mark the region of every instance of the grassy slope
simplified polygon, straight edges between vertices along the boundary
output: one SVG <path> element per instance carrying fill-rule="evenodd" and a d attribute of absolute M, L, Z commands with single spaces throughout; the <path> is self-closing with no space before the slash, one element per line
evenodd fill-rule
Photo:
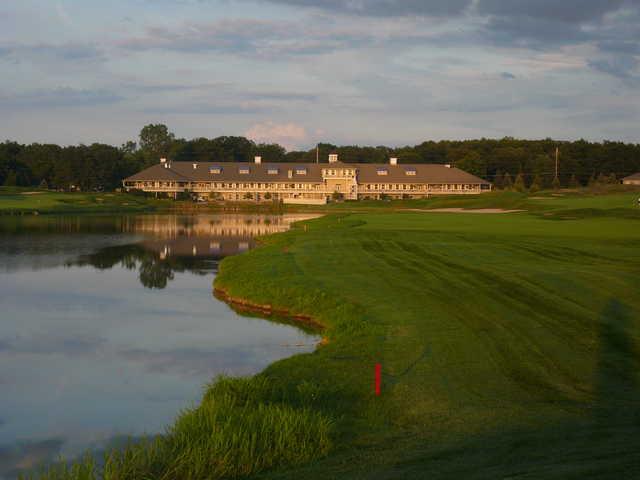
<path fill-rule="evenodd" d="M 264 475 L 269 478 L 425 478 L 477 478 L 602 477 L 619 478 L 640 473 L 640 389 L 637 371 L 640 363 L 640 221 L 592 212 L 633 213 L 634 194 L 620 196 L 556 198 L 544 209 L 592 211 L 584 219 L 556 221 L 530 214 L 489 215 L 402 213 L 368 213 L 326 217 L 307 223 L 309 227 L 266 238 L 264 247 L 241 256 L 225 259 L 216 282 L 232 295 L 312 314 L 326 326 L 329 343 L 312 354 L 293 357 L 272 365 L 262 375 L 275 385 L 291 389 L 305 381 L 327 395 L 312 406 L 336 418 L 336 445 L 331 455 L 306 467 Z M 384 387 L 381 399 L 372 395 L 374 363 L 382 362 Z"/>

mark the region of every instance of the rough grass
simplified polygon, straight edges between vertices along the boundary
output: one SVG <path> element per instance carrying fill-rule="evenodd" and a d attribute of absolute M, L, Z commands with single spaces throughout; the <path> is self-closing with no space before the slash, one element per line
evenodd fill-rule
<path fill-rule="evenodd" d="M 20 477 L 24 479 L 37 478 L 41 480 L 126 480 L 152 479 L 156 480 L 237 478 L 284 465 L 302 464 L 327 454 L 330 449 L 333 423 L 328 416 L 311 407 L 317 399 L 308 395 L 311 384 L 300 384 L 287 404 L 284 397 L 265 377 L 257 376 L 252 378 L 232 378 L 222 377 L 208 387 L 206 394 L 198 407 L 184 411 L 164 435 L 131 444 L 127 447 L 107 452 L 100 464 L 90 455 L 71 465 L 61 462 L 34 474 Z"/>

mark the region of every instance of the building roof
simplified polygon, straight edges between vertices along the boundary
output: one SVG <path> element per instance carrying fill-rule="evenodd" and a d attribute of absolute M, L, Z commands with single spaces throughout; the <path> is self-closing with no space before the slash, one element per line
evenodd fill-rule
<path fill-rule="evenodd" d="M 624 180 L 622 181 L 627 180 L 640 180 L 640 172 L 633 174 L 622 179 Z"/>
<path fill-rule="evenodd" d="M 489 184 L 489 182 L 469 173 L 454 167 L 450 167 L 440 164 L 399 164 L 395 165 L 387 164 L 358 164 L 354 166 L 358 169 L 358 183 L 365 183 L 455 183 Z M 412 175 L 406 174 L 408 170 L 412 170 L 416 173 Z M 378 171 L 386 171 L 386 175 L 380 175 Z"/>
<path fill-rule="evenodd" d="M 274 182 L 319 183 L 323 181 L 322 168 L 349 168 L 356 169 L 358 173 L 358 183 L 456 183 L 489 184 L 487 181 L 457 168 L 439 164 L 374 164 L 366 163 L 348 164 L 340 162 L 332 163 L 263 163 L 259 164 L 247 162 L 171 162 L 169 169 L 163 164 L 157 164 L 125 179 L 127 181 L 138 181 L 217 182 Z M 220 169 L 219 173 L 211 173 L 210 169 Z M 249 169 L 248 175 L 239 171 Z M 406 174 L 409 170 L 413 174 Z M 381 175 L 378 171 L 386 173 Z"/>

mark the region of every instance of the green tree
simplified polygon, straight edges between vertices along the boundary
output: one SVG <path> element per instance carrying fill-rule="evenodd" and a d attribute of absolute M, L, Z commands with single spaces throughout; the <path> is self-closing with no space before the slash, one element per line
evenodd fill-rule
<path fill-rule="evenodd" d="M 481 177 L 486 176 L 486 164 L 483 159 L 481 155 L 475 151 L 471 150 L 463 153 L 463 155 L 455 162 L 455 166 L 465 171 Z"/>
<path fill-rule="evenodd" d="M 524 177 L 521 171 L 516 177 L 514 181 L 513 187 L 515 191 L 522 192 L 526 191 L 526 186 L 524 181 Z"/>
<path fill-rule="evenodd" d="M 141 149 L 145 154 L 146 160 L 150 163 L 158 162 L 160 158 L 165 157 L 169 154 L 172 144 L 175 138 L 174 134 L 169 131 L 166 125 L 162 124 L 149 124 L 142 128 L 139 135 L 139 144 Z"/>
<path fill-rule="evenodd" d="M 529 192 L 532 193 L 538 192 L 541 188 L 541 179 L 539 175 L 536 175 L 533 180 L 529 188 Z"/>
<path fill-rule="evenodd" d="M 511 175 L 507 172 L 505 172 L 503 179 L 503 189 L 507 190 L 511 190 L 513 187 L 513 182 L 511 178 Z"/>

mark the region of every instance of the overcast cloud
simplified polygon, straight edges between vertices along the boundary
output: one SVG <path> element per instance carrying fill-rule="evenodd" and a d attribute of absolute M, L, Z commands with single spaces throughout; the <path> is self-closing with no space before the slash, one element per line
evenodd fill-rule
<path fill-rule="evenodd" d="M 308 148 L 316 142 L 403 145 L 430 139 L 504 136 L 606 139 L 640 142 L 640 0 L 252 0 L 164 0 L 160 2 L 114 0 L 108 4 L 94 0 L 6 0 L 0 10 L 0 130 L 2 137 L 26 142 L 49 141 L 63 144 L 99 141 L 116 144 L 135 138 L 143 124 L 164 121 L 178 136 L 250 135 L 258 141 L 281 141 L 289 148 Z"/>

